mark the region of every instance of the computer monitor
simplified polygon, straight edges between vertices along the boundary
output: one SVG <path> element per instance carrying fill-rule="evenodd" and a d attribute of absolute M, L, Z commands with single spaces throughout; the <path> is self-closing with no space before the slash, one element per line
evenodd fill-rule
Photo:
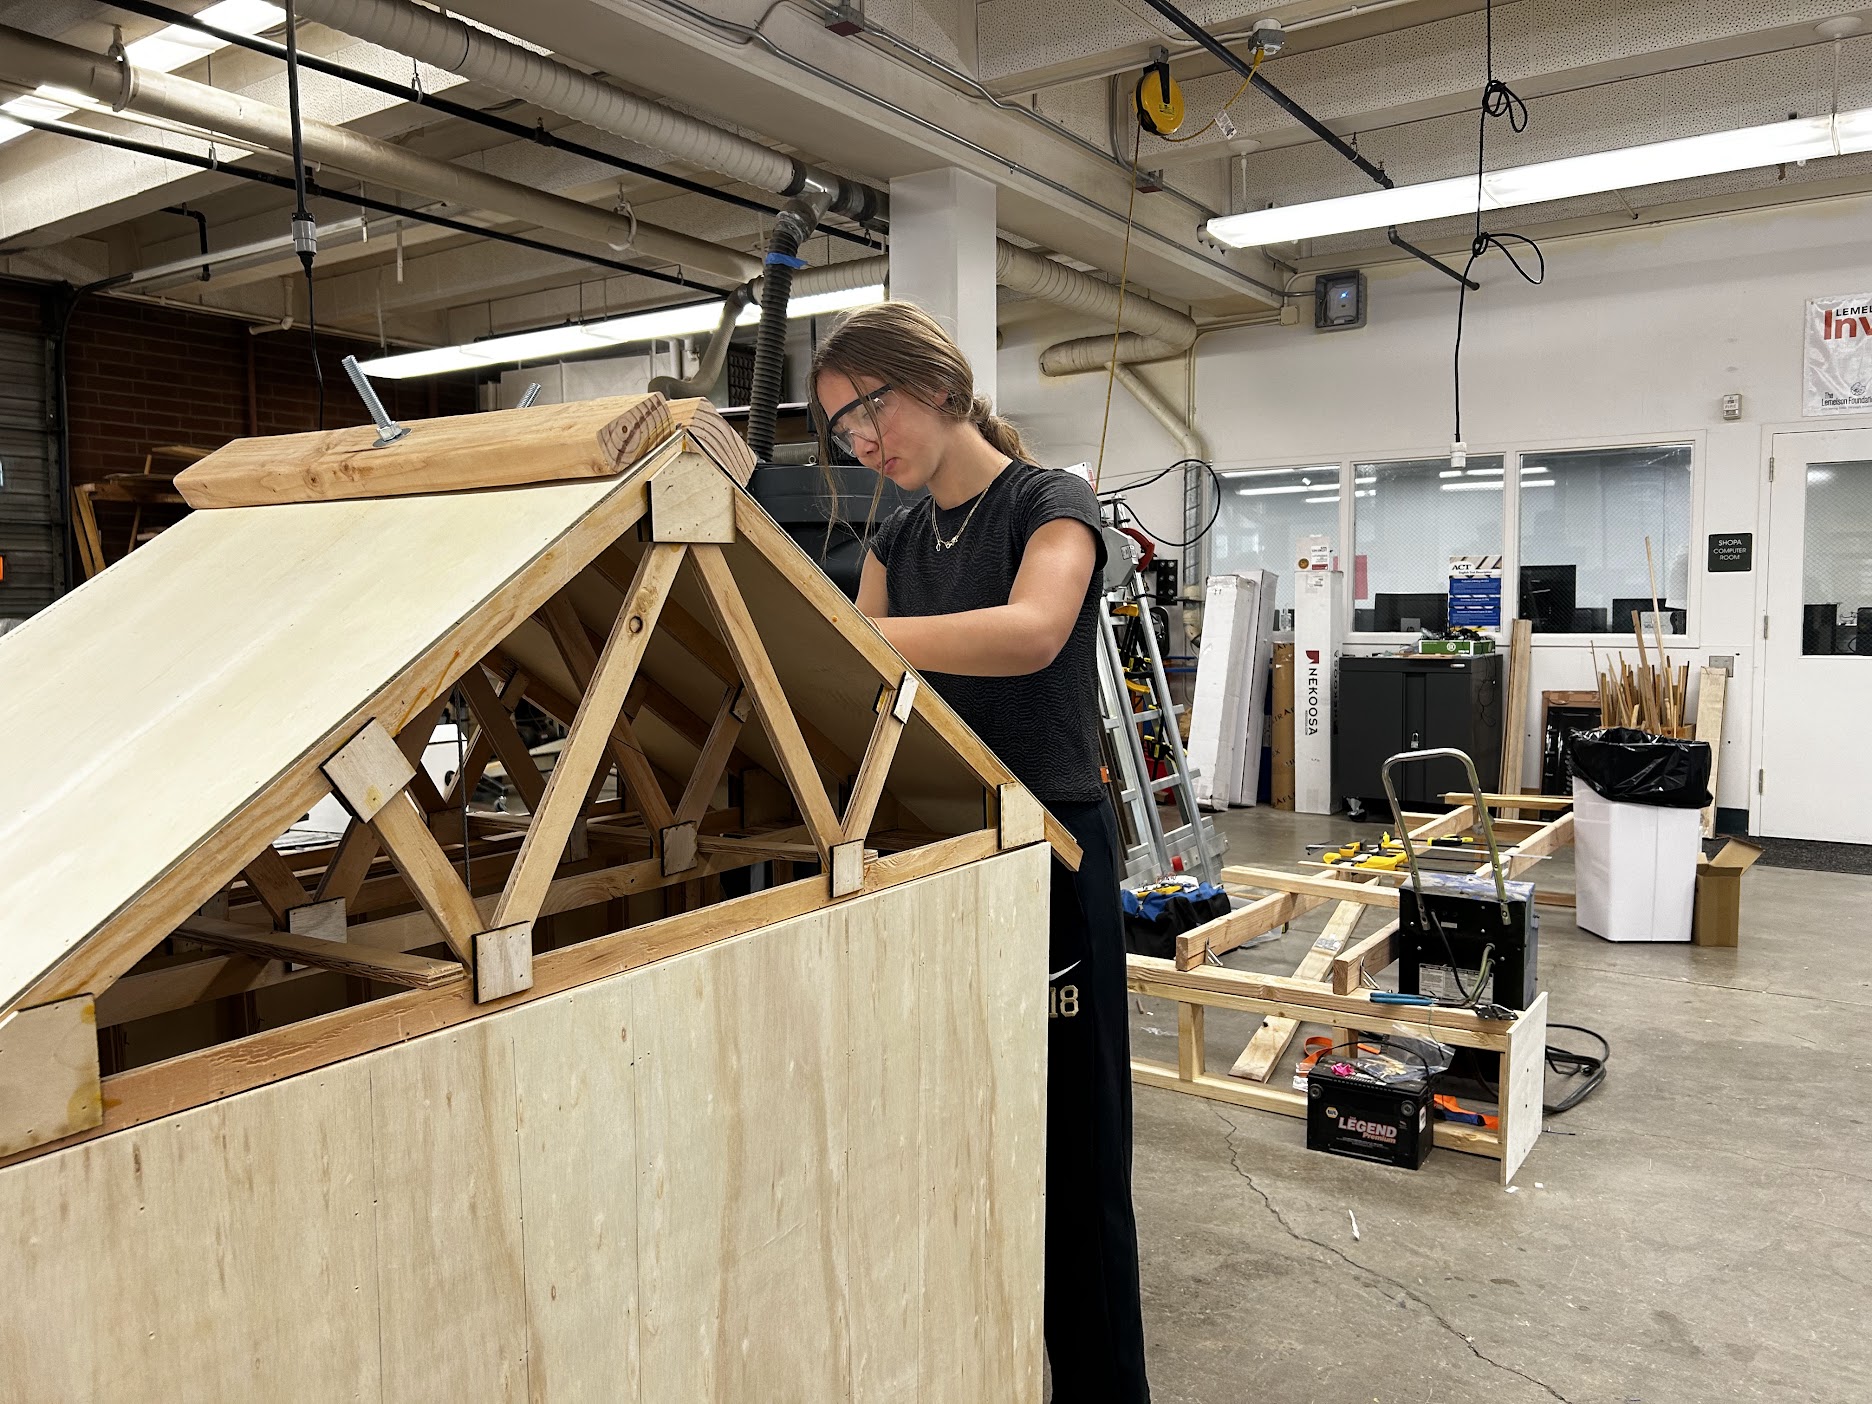
<path fill-rule="evenodd" d="M 1631 628 L 1633 612 L 1646 617 L 1654 612 L 1652 599 L 1648 596 L 1635 598 L 1617 597 L 1613 598 L 1609 623 L 1611 632 L 1621 633 Z M 1667 619 L 1666 632 L 1674 634 L 1686 632 L 1687 610 L 1665 604 L 1660 607 Z"/>
<path fill-rule="evenodd" d="M 1531 620 L 1534 632 L 1573 632 L 1577 589 L 1577 565 L 1525 565 L 1520 568 L 1520 617 Z"/>
<path fill-rule="evenodd" d="M 1444 630 L 1447 618 L 1447 595 L 1434 593 L 1378 593 L 1373 596 L 1373 630 L 1379 632 L 1414 632 L 1420 629 Z"/>

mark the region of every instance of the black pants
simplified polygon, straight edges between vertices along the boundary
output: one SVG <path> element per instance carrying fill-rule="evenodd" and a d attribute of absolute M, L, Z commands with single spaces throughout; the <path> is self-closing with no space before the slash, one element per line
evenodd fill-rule
<path fill-rule="evenodd" d="M 1137 1241 L 1131 1189 L 1132 1108 L 1125 964 L 1115 821 L 1108 802 L 1049 806 L 1085 851 L 1076 875 L 1055 862 L 1052 875 L 1044 1330 L 1056 1404 L 1142 1404 L 1149 1399 L 1144 1360 Z"/>

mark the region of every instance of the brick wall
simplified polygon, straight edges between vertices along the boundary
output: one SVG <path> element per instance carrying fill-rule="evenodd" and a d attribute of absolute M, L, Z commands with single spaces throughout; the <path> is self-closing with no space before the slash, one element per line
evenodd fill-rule
<path fill-rule="evenodd" d="M 67 365 L 72 480 L 83 483 L 113 472 L 138 472 L 149 447 L 165 443 L 213 449 L 235 437 L 302 432 L 316 427 L 317 388 L 304 329 L 251 334 L 245 322 L 95 295 L 85 300 L 72 315 Z M 475 410 L 473 381 L 457 379 L 379 383 L 388 409 L 401 420 Z M 319 362 L 325 377 L 325 428 L 365 423 L 370 419 L 339 364 L 345 354 L 376 355 L 377 345 L 323 333 L 319 338 Z"/>

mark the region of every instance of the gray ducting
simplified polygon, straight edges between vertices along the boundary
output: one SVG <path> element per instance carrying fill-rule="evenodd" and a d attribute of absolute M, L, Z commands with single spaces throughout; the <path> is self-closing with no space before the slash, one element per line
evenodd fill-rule
<path fill-rule="evenodd" d="M 472 79 L 555 112 L 769 191 L 797 197 L 830 190 L 829 210 L 881 229 L 887 224 L 887 196 L 876 188 L 816 169 L 750 139 L 630 93 L 554 58 L 407 0 L 300 0 L 300 12 L 346 33 Z M 1116 286 L 1003 240 L 998 245 L 997 278 L 1001 285 L 1103 320 L 1116 320 L 1121 302 Z M 1191 318 L 1137 294 L 1126 293 L 1115 359 L 1121 364 L 1162 359 L 1182 354 L 1194 341 L 1198 329 Z M 1111 336 L 1091 336 L 1049 346 L 1041 355 L 1041 368 L 1049 377 L 1104 369 L 1114 358 Z M 791 291 L 802 294 L 883 282 L 888 260 L 880 257 L 797 271 Z M 878 273 L 857 273 L 876 264 Z"/>
<path fill-rule="evenodd" d="M 758 273 L 759 261 L 747 255 L 661 226 L 633 220 L 572 200 L 429 157 L 341 127 L 308 119 L 302 122 L 304 159 L 331 166 L 388 187 L 530 222 L 557 232 L 669 260 L 739 283 Z M 291 123 L 284 109 L 186 79 L 120 64 L 112 58 L 0 25 L 0 77 L 30 87 L 45 83 L 70 88 L 111 106 L 195 126 L 279 153 L 290 150 Z"/>
<path fill-rule="evenodd" d="M 692 378 L 686 380 L 672 376 L 653 377 L 648 383 L 647 389 L 673 399 L 706 397 L 722 374 L 738 318 L 744 309 L 753 301 L 756 283 L 749 282 L 731 291 L 724 300 L 722 315 Z"/>
<path fill-rule="evenodd" d="M 818 180 L 836 191 L 830 210 L 877 229 L 885 226 L 889 199 L 882 191 L 817 169 L 738 134 L 635 95 L 556 59 L 407 0 L 299 0 L 299 13 L 354 36 L 480 82 L 596 128 L 633 140 L 764 190 L 790 196 L 807 193 Z"/>
<path fill-rule="evenodd" d="M 1120 308 L 1119 287 L 1002 240 L 997 243 L 997 281 L 1005 287 L 1102 320 L 1116 321 Z M 1116 359 L 1120 364 L 1163 359 L 1182 354 L 1195 341 L 1198 327 L 1192 318 L 1129 291 L 1122 298 L 1124 328 L 1118 338 Z M 1046 348 L 1039 359 L 1044 375 L 1055 376 L 1105 369 L 1114 359 L 1112 335 L 1104 334 L 1065 341 Z"/>

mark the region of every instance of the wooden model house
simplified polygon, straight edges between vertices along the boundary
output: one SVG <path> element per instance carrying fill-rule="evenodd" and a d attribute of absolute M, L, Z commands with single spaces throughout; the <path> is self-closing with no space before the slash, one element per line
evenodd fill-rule
<path fill-rule="evenodd" d="M 1039 1398 L 1047 891 L 1052 854 L 1077 861 L 1071 840 L 747 495 L 747 450 L 704 405 L 649 396 L 428 421 L 382 449 L 367 428 L 230 444 L 178 479 L 195 513 L 0 641 L 0 1394 L 0 1400 L 895 1401 Z M 413 765 L 451 697 L 474 719 L 446 784 Z M 274 841 L 329 793 L 353 816 L 334 846 L 284 851 Z M 544 776 L 512 719 L 522 698 L 570 728 Z M 504 767 L 526 813 L 490 813 L 468 802 L 487 766 Z"/>

